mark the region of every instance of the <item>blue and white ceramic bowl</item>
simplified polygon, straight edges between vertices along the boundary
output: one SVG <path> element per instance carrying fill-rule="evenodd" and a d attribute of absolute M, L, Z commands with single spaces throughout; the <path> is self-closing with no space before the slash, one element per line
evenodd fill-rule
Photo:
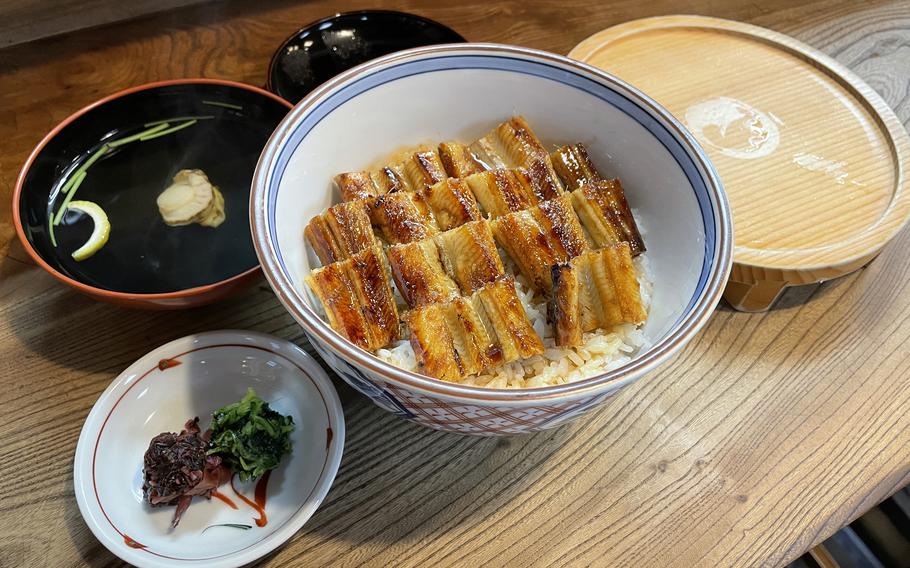
<path fill-rule="evenodd" d="M 261 157 L 253 183 L 251 213 L 254 240 L 264 273 L 281 301 L 299 323 L 330 368 L 380 407 L 429 427 L 463 433 L 490 435 L 523 433 L 555 426 L 596 407 L 624 386 L 649 373 L 683 347 L 707 321 L 720 298 L 731 266 L 732 224 L 728 203 L 715 170 L 690 134 L 668 112 L 635 88 L 601 71 L 565 57 L 519 47 L 485 44 L 455 44 L 411 49 L 368 62 L 330 80 L 301 101 L 276 130 Z M 317 315 L 303 281 L 311 266 L 304 244 L 303 231 L 309 219 L 340 199 L 331 181 L 338 172 L 362 169 L 400 147 L 450 139 L 471 140 L 513 114 L 523 114 L 544 142 L 551 145 L 583 141 L 600 170 L 622 179 L 629 200 L 644 225 L 654 278 L 653 305 L 644 331 L 654 343 L 629 364 L 603 375 L 570 384 L 521 390 L 488 389 L 448 383 L 399 369 L 352 345 Z"/>

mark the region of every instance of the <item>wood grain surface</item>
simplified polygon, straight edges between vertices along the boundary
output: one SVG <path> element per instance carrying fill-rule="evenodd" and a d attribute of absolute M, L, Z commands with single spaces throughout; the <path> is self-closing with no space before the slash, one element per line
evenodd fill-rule
<path fill-rule="evenodd" d="M 735 228 L 734 267 L 725 297 L 732 306 L 745 311 L 766 311 L 784 286 L 816 283 L 842 276 L 868 264 L 910 218 L 910 181 L 905 170 L 910 163 L 910 137 L 887 103 L 848 68 L 807 45 L 779 33 L 737 21 L 688 15 L 676 15 L 636 20 L 609 28 L 584 40 L 570 52 L 570 56 L 614 74 L 648 93 L 684 123 L 702 144 L 721 177 L 733 211 Z"/>
<path fill-rule="evenodd" d="M 745 315 L 722 307 L 699 337 L 662 370 L 623 390 L 609 406 L 579 422 L 532 436 L 498 439 L 469 438 L 435 432 L 401 421 L 368 403 L 338 381 L 349 431 L 342 465 L 332 491 L 310 522 L 285 546 L 262 561 L 263 566 L 774 566 L 786 563 L 910 481 L 910 233 L 906 231 L 864 270 L 839 280 L 788 290 L 772 312 Z M 117 566 L 122 564 L 95 540 L 81 518 L 73 495 L 72 459 L 81 424 L 100 392 L 128 364 L 157 345 L 188 333 L 221 328 L 250 328 L 303 342 L 302 333 L 264 285 L 217 306 L 178 313 L 134 312 L 96 303 L 61 286 L 29 263 L 14 240 L 8 210 L 0 211 L 0 469 L 0 566 Z M 368 7 L 368 2 L 245 3 L 240 1 L 187 8 L 137 21 L 0 50 L 0 193 L 7 201 L 18 169 L 42 135 L 73 110 L 117 89 L 147 81 L 188 76 L 226 77 L 263 85 L 268 58 L 279 42 L 299 25 L 334 11 Z M 791 34 L 831 55 L 866 79 L 894 108 L 905 125 L 910 123 L 910 6 L 905 2 L 818 1 L 795 5 L 791 0 L 658 2 L 572 0 L 556 3 L 468 1 L 459 3 L 397 2 L 391 5 L 444 21 L 470 39 L 514 43 L 564 53 L 593 32 L 624 20 L 682 10 L 751 22 Z"/>
<path fill-rule="evenodd" d="M 125 2 L 118 0 L 0 0 L 0 48 L 76 30 L 112 23 L 174 8 L 202 2 L 208 0 L 132 0 Z"/>

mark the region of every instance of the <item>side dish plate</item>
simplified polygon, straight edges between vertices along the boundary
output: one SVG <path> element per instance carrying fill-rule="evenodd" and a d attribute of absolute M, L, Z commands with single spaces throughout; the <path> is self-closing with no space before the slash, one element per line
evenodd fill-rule
<path fill-rule="evenodd" d="M 104 546 L 126 562 L 141 567 L 186 566 L 227 568 L 249 564 L 289 540 L 315 512 L 331 486 L 340 463 L 345 435 L 342 407 L 330 379 L 315 360 L 291 342 L 257 333 L 241 331 L 217 331 L 181 338 L 150 352 L 119 375 L 101 396 L 90 413 L 81 432 L 74 461 L 74 487 L 79 508 L 89 528 Z M 224 485 L 219 490 L 226 499 L 195 498 L 176 529 L 168 530 L 174 510 L 170 507 L 152 508 L 142 499 L 142 457 L 152 437 L 164 431 L 179 432 L 186 419 L 199 416 L 203 428 L 208 427 L 213 410 L 240 399 L 250 386 L 277 411 L 293 416 L 296 427 L 292 435 L 292 451 L 271 474 L 264 499 L 267 523 L 258 527 L 259 513 L 242 498 L 254 499 L 255 483 Z"/>

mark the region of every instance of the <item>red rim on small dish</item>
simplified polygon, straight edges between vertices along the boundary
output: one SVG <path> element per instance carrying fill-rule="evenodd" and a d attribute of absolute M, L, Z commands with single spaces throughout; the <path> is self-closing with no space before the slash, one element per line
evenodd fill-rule
<path fill-rule="evenodd" d="M 214 84 L 244 89 L 267 97 L 285 106 L 289 109 L 293 107 L 288 101 L 264 89 L 243 83 L 225 80 L 199 78 L 201 79 L 181 79 L 153 82 L 121 90 L 88 105 L 70 115 L 51 130 L 38 144 L 28 157 L 19 174 L 12 195 L 13 223 L 20 242 L 31 257 L 36 263 L 57 280 L 85 294 L 116 303 L 140 306 L 144 303 L 192 298 L 197 296 L 201 298 L 220 288 L 228 288 L 232 285 L 253 277 L 262 270 L 259 264 L 241 273 L 211 284 L 165 293 L 133 293 L 119 292 L 89 285 L 74 279 L 60 272 L 45 261 L 32 245 L 25 233 L 22 223 L 20 211 L 20 199 L 26 178 L 34 161 L 48 143 L 64 128 L 81 116 L 111 101 L 127 95 L 160 87 L 189 84 Z M 158 307 L 166 307 L 163 303 Z"/>
<path fill-rule="evenodd" d="M 146 370 L 143 374 L 134 380 L 130 384 L 116 400 L 104 418 L 92 448 L 91 475 L 93 495 L 103 516 L 114 531 L 125 539 L 132 540 L 110 517 L 102 502 L 97 486 L 96 471 L 98 449 L 101 443 L 101 437 L 112 415 L 126 395 L 138 384 L 154 372 L 164 373 L 168 369 L 161 367 L 159 363 Z M 196 347 L 162 359 L 180 364 L 179 358 L 202 350 L 224 348 L 238 348 L 259 350 L 282 358 L 289 362 L 303 375 L 312 382 L 319 395 L 327 417 L 331 417 L 330 406 L 318 384 L 312 378 L 309 372 L 298 363 L 286 355 L 263 346 L 239 343 L 218 343 Z M 260 544 L 263 540 L 259 540 L 243 549 L 215 556 L 202 558 L 185 558 L 170 556 L 152 550 L 137 542 L 136 549 L 165 559 L 189 562 L 212 560 L 234 555 Z M 279 531 L 291 521 L 304 508 L 319 487 L 315 485 L 297 510 L 277 528 L 272 528 L 266 538 Z M 326 470 L 330 467 L 331 455 L 327 448 L 319 479 L 325 478 Z"/>

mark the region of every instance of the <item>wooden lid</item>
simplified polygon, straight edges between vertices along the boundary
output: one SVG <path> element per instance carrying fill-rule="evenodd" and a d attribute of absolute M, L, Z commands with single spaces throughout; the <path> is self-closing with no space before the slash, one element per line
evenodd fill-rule
<path fill-rule="evenodd" d="M 735 237 L 734 266 L 724 297 L 737 309 L 754 312 L 768 309 L 786 286 L 817 282 L 843 275 L 866 265 L 905 224 L 910 213 L 906 182 L 910 140 L 895 114 L 868 85 L 842 65 L 814 49 L 787 36 L 755 26 L 726 20 L 694 16 L 668 16 L 627 22 L 595 34 L 574 47 L 569 56 L 605 70 L 632 84 L 662 104 L 688 128 L 707 152 L 720 175 L 732 205 Z"/>

